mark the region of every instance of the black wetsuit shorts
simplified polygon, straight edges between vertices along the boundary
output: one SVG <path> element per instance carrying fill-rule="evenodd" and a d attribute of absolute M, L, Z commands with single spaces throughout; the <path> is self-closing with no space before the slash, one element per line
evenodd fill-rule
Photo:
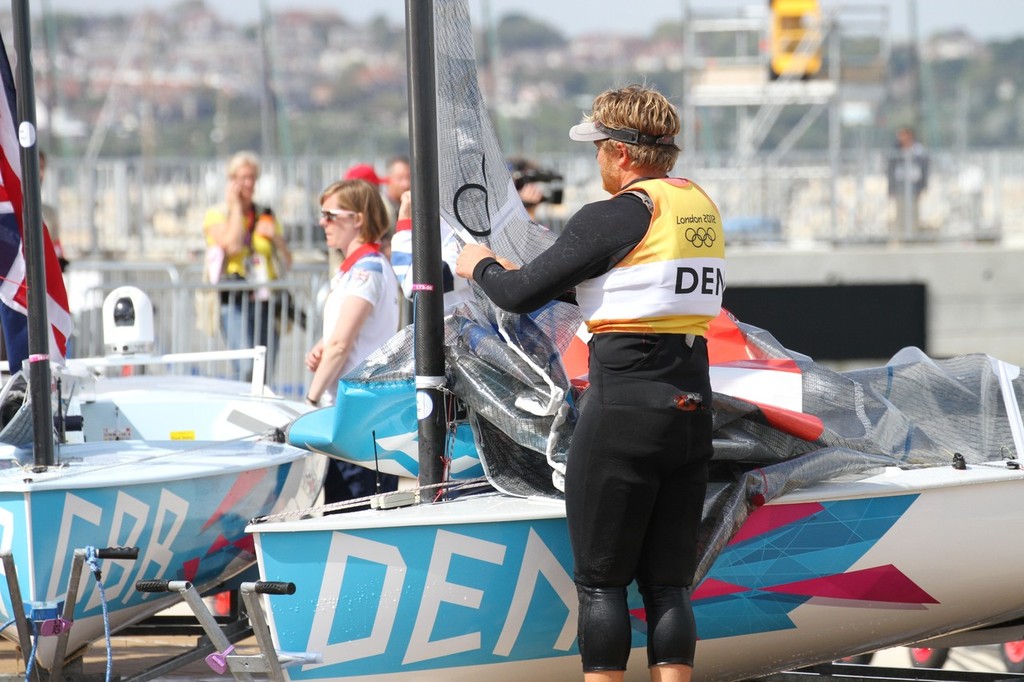
<path fill-rule="evenodd" d="M 570 538 L 574 554 L 576 583 L 593 587 L 624 587 L 636 578 L 641 584 L 686 587 L 692 583 L 696 561 L 696 544 L 707 484 L 707 465 L 712 453 L 711 393 L 706 340 L 675 334 L 607 333 L 593 335 L 590 344 L 590 385 L 583 398 L 568 457 L 565 489 Z"/>

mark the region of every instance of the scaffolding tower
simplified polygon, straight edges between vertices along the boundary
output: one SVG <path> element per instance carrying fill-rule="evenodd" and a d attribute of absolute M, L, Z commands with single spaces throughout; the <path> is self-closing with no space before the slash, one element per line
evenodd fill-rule
<path fill-rule="evenodd" d="M 798 41 L 789 36 L 789 68 L 780 73 L 773 69 L 773 50 L 779 50 L 780 41 L 772 37 L 774 2 L 747 9 L 732 17 L 693 14 L 689 0 L 685 0 L 683 136 L 685 148 L 699 152 L 700 110 L 715 107 L 735 108 L 736 119 L 735 142 L 729 153 L 729 165 L 739 168 L 751 166 L 755 156 L 764 167 L 774 166 L 783 160 L 818 119 L 828 116 L 828 147 L 832 181 L 832 207 L 836 206 L 835 198 L 844 123 L 864 125 L 872 123 L 886 96 L 890 50 L 888 8 L 880 4 L 832 5 L 804 15 Z M 772 134 L 782 112 L 791 106 L 804 108 L 797 123 Z M 717 54 L 704 49 L 713 45 Z M 732 48 L 730 53 L 723 52 L 723 46 Z M 833 209 L 832 224 L 838 222 Z"/>

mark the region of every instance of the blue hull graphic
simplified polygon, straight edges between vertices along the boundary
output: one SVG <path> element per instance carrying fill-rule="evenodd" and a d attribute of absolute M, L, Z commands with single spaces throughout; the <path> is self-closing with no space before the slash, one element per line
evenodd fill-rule
<path fill-rule="evenodd" d="M 410 380 L 385 384 L 374 384 L 370 391 L 365 384 L 353 385 L 342 380 L 339 384 L 338 398 L 334 406 L 314 411 L 298 418 L 288 428 L 288 439 L 290 444 L 373 469 L 377 465 L 382 472 L 415 479 L 418 474 L 417 424 L 414 382 Z M 460 424 L 450 444 L 450 478 L 458 480 L 477 478 L 484 475 L 468 424 Z"/>
<path fill-rule="evenodd" d="M 138 560 L 101 560 L 100 565 L 112 630 L 158 611 L 178 597 L 136 592 L 134 583 L 141 579 L 188 580 L 204 590 L 250 568 L 255 562 L 253 539 L 244 530 L 252 517 L 272 513 L 288 504 L 311 505 L 319 492 L 327 460 L 288 446 L 255 443 L 211 444 L 199 449 L 194 441 L 157 447 L 123 441 L 114 447 L 106 443 L 76 445 L 84 459 L 30 480 L 12 470 L 0 472 L 0 548 L 10 551 L 16 568 L 21 595 L 30 617 L 39 621 L 53 618 L 64 601 L 75 549 L 137 546 Z M 71 653 L 103 636 L 103 607 L 98 583 L 87 569 L 80 583 L 67 650 Z M 55 637 L 42 637 L 38 646 L 40 663 L 49 668 Z M 0 624 L 14 615 L 6 586 L 0 589 Z M 3 636 L 17 638 L 14 628 L 7 628 Z"/>
<path fill-rule="evenodd" d="M 294 524 L 286 533 L 254 526 L 263 578 L 293 580 L 300 586 L 295 596 L 269 596 L 274 627 L 280 650 L 321 652 L 325 663 L 289 669 L 290 680 L 327 679 L 461 669 L 544 660 L 568 659 L 574 671 L 578 665 L 575 637 L 577 610 L 571 555 L 564 518 L 536 518 L 487 523 L 461 522 L 369 528 L 347 528 L 344 519 L 333 525 L 327 518 L 312 524 Z M 777 586 L 821 579 L 827 592 L 830 580 L 847 572 L 902 516 L 918 496 L 909 494 L 878 498 L 863 498 L 797 506 L 791 522 L 771 523 L 752 536 L 732 543 L 721 555 L 704 582 L 694 590 L 694 604 L 701 641 L 795 628 L 788 613 L 815 595 L 796 596 Z M 646 646 L 646 625 L 640 597 L 633 585 L 630 589 L 634 649 Z"/>

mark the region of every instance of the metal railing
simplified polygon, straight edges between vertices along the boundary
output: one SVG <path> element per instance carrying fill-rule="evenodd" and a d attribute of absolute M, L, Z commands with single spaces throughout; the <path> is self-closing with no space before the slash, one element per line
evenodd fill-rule
<path fill-rule="evenodd" d="M 718 204 L 734 242 L 811 241 L 840 245 L 889 240 L 895 207 L 887 189 L 886 172 L 889 150 L 845 149 L 837 161 L 824 152 L 793 152 L 780 159 L 759 154 L 740 168 L 730 162 L 729 154 L 682 154 L 674 173 L 692 178 L 705 187 Z M 206 207 L 223 200 L 223 162 L 130 159 L 98 161 L 95 169 L 81 169 L 71 159 L 53 160 L 44 189 L 44 199 L 59 209 L 63 245 L 73 261 L 114 256 L 141 261 L 198 262 L 205 247 L 201 224 Z M 990 151 L 932 152 L 929 186 L 920 198 L 920 238 L 931 241 L 990 240 L 1024 232 L 1024 149 Z M 298 158 L 266 160 L 257 188 L 257 202 L 273 207 L 298 258 L 321 258 L 326 248 L 316 214 L 318 193 L 357 159 Z M 536 159 L 543 166 L 560 172 L 565 177 L 565 201 L 561 206 L 541 205 L 539 220 L 555 228 L 582 205 L 605 197 L 592 157 L 554 156 Z"/>
<path fill-rule="evenodd" d="M 118 287 L 128 285 L 137 286 L 149 296 L 154 308 L 154 353 L 188 353 L 229 350 L 220 328 L 219 313 L 222 297 L 238 296 L 247 301 L 254 288 L 246 282 L 225 282 L 214 285 L 202 283 L 200 263 L 181 266 L 166 262 L 145 262 L 75 261 L 66 273 L 75 325 L 70 344 L 69 357 L 92 357 L 106 355 L 103 339 L 102 303 L 106 295 Z M 258 327 L 267 322 L 273 329 L 267 341 L 267 385 L 278 395 L 301 397 L 311 376 L 304 363 L 305 354 L 322 335 L 322 293 L 330 280 L 326 263 L 296 264 L 286 279 L 262 285 L 268 292 L 266 306 L 253 306 L 255 318 L 243 314 L 242 325 Z M 238 359 L 227 358 L 210 364 L 203 370 L 206 376 L 248 379 L 247 366 L 239 364 Z M 168 368 L 169 372 L 196 372 L 193 367 Z"/>

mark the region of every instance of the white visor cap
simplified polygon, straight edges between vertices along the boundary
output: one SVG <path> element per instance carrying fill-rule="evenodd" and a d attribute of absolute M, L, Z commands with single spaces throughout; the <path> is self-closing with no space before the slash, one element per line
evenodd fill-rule
<path fill-rule="evenodd" d="M 570 128 L 569 136 L 572 140 L 582 142 L 597 141 L 605 139 L 609 139 L 609 135 L 598 129 L 593 121 L 584 121 Z"/>

